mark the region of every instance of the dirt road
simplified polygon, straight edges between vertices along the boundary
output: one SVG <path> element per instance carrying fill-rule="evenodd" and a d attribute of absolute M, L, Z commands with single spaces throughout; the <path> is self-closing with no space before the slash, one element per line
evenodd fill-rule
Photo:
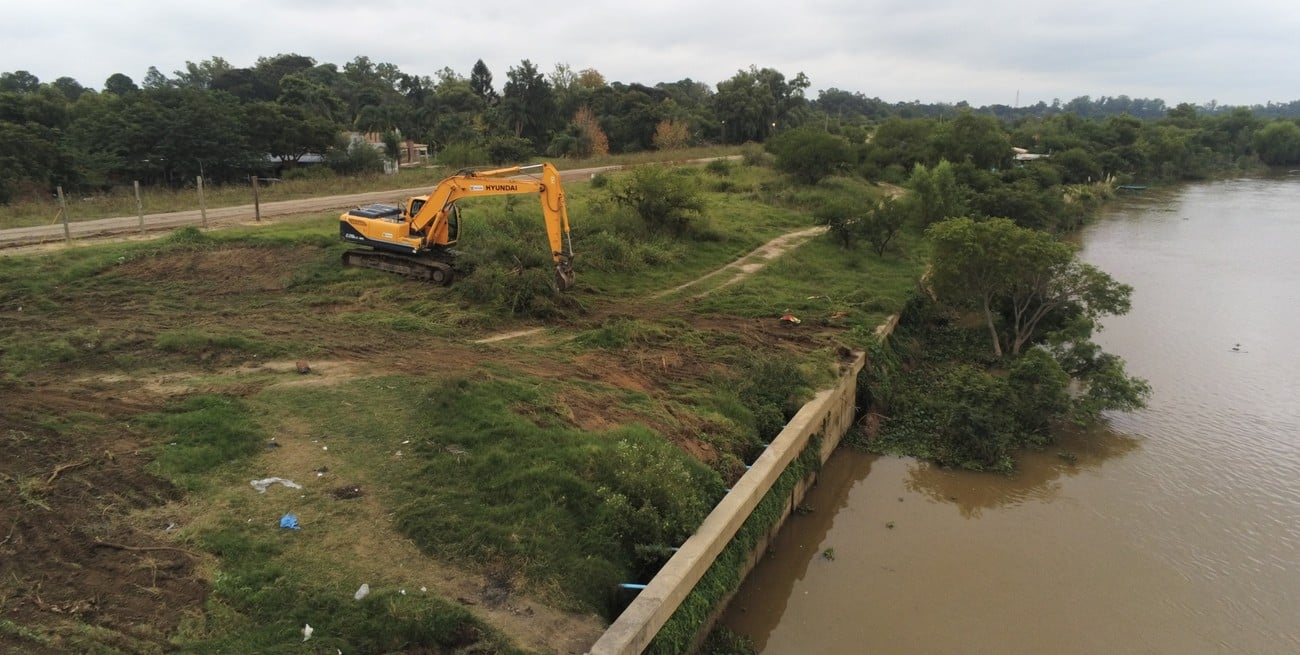
<path fill-rule="evenodd" d="M 27 251 L 28 247 L 60 243 L 68 237 L 74 240 L 81 240 L 169 230 L 183 226 L 204 224 L 204 218 L 199 210 L 144 215 L 143 230 L 139 216 L 126 216 L 69 223 L 67 235 L 62 224 L 0 230 L 0 254 L 11 254 L 22 251 Z M 284 201 L 261 203 L 260 214 L 263 219 L 275 217 L 306 215 L 339 210 L 360 205 L 379 202 L 398 202 L 404 198 L 429 192 L 430 187 L 422 187 Z M 256 218 L 254 205 L 247 205 L 207 209 L 206 223 L 210 227 L 254 222 Z M 595 174 L 623 168 L 616 165 L 561 171 L 561 178 L 565 181 L 588 179 Z"/>

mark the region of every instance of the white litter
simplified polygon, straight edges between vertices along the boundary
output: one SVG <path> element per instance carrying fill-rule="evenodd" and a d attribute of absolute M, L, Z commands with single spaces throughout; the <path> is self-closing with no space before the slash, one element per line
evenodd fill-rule
<path fill-rule="evenodd" d="M 302 489 L 301 485 L 287 479 L 276 477 L 271 477 L 258 480 L 253 480 L 249 483 L 260 493 L 265 493 L 270 485 L 277 483 L 281 484 L 289 488 Z"/>
<path fill-rule="evenodd" d="M 314 630 L 309 624 L 304 624 L 304 628 L 302 629 L 303 639 L 304 643 L 306 641 L 311 637 Z"/>
<path fill-rule="evenodd" d="M 364 598 L 369 594 L 370 590 L 368 583 L 363 583 L 355 593 L 353 599 L 358 601 Z"/>

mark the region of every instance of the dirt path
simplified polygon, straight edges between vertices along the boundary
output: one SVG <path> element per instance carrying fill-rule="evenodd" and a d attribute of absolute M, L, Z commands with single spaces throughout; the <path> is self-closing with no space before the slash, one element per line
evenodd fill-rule
<path fill-rule="evenodd" d="M 812 238 L 825 233 L 827 227 L 818 226 L 780 235 L 733 262 L 679 286 L 654 294 L 653 299 L 660 300 L 686 290 L 697 290 L 687 298 L 696 299 L 734 284 L 754 274 L 781 256 Z M 499 333 L 475 340 L 474 344 L 489 344 L 538 335 L 544 332 L 544 328 L 530 328 Z"/>
<path fill-rule="evenodd" d="M 661 299 L 689 289 L 698 288 L 703 289 L 690 295 L 690 299 L 699 298 L 736 283 L 760 270 L 772 261 L 811 238 L 825 233 L 827 227 L 819 226 L 779 236 L 737 260 L 721 268 L 696 279 L 668 290 L 655 294 L 652 298 Z M 721 278 L 721 282 L 714 284 L 716 278 Z"/>

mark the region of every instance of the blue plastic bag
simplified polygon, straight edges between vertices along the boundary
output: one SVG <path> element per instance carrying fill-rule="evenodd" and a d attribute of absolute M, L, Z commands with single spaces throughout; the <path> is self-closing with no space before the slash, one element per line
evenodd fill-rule
<path fill-rule="evenodd" d="M 292 529 L 300 529 L 297 518 L 294 514 L 285 514 L 280 521 L 280 527 Z"/>

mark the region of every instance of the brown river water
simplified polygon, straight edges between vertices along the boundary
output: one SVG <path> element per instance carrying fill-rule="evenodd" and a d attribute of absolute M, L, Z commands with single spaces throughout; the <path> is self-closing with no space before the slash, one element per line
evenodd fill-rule
<path fill-rule="evenodd" d="M 1109 417 L 1107 425 L 1023 457 L 1014 476 L 957 472 L 908 458 L 881 457 L 840 449 L 805 502 L 814 511 L 794 518 L 732 603 L 722 623 L 751 638 L 764 654 L 899 654 L 1300 653 L 1300 176 L 1207 183 L 1125 196 L 1082 234 L 1083 258 L 1135 287 L 1131 314 L 1109 318 L 1097 341 L 1127 361 L 1130 373 L 1149 379 L 1154 389 L 1147 410 Z M 1067 451 L 1078 455 L 1072 464 L 1057 454 Z"/>

